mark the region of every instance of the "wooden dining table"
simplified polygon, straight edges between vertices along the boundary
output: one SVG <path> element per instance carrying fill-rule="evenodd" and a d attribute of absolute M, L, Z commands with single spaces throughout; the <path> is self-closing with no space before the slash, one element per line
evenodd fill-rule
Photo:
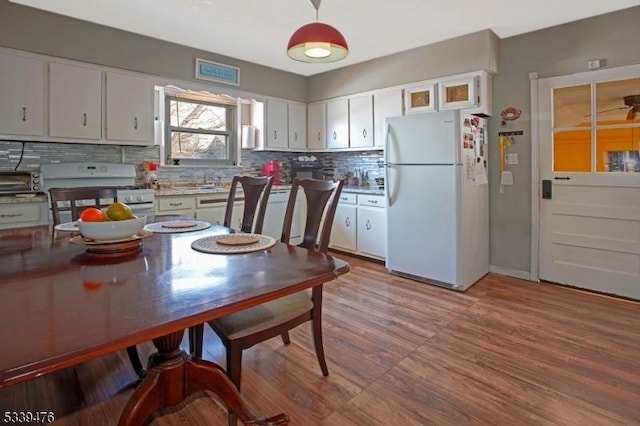
<path fill-rule="evenodd" d="M 195 392 L 210 390 L 217 394 L 231 411 L 247 424 L 287 424 L 288 418 L 283 414 L 266 418 L 252 413 L 221 367 L 209 361 L 193 358 L 180 347 L 186 328 L 331 281 L 350 270 L 348 264 L 334 257 L 279 242 L 267 249 L 239 254 L 214 254 L 193 250 L 192 242 L 204 237 L 231 233 L 230 229 L 214 225 L 202 230 L 154 233 L 143 238 L 141 247 L 118 253 L 91 253 L 87 245 L 71 239 L 74 233 L 55 231 L 51 225 L 0 231 L 0 388 L 28 380 L 148 341 L 153 341 L 157 351 L 150 357 L 146 376 L 131 396 L 119 419 L 119 425 L 138 425 L 143 423 L 158 409 L 176 405 Z M 166 216 L 147 216 L 147 222 L 174 221 L 181 218 Z M 14 344 L 18 335 L 21 344 Z"/>

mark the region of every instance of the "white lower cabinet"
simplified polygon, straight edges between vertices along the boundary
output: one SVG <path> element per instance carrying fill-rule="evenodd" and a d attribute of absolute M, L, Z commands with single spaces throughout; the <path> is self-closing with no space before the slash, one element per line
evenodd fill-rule
<path fill-rule="evenodd" d="M 227 200 L 226 195 L 224 198 L 213 196 L 196 196 L 196 218 L 203 221 L 222 226 L 224 222 L 226 211 Z M 240 201 L 235 201 L 232 212 L 231 223 L 231 228 L 238 230 L 241 228 L 242 220 L 242 216 L 244 212 L 244 200 Z"/>
<path fill-rule="evenodd" d="M 330 247 L 337 249 L 355 253 L 364 256 L 382 259 L 386 258 L 386 220 L 385 197 L 381 195 L 376 195 L 348 193 L 343 193 L 337 208 L 331 234 Z"/>
<path fill-rule="evenodd" d="M 18 203 L 2 204 L 0 207 L 0 229 L 6 229 L 41 225 L 48 224 L 48 205 L 46 201 L 41 202 L 25 203 Z"/>
<path fill-rule="evenodd" d="M 356 233 L 356 228 L 357 194 L 342 193 L 340 197 L 340 201 L 336 209 L 330 240 L 330 247 L 350 251 L 356 251 L 357 246 Z"/>
<path fill-rule="evenodd" d="M 156 197 L 156 205 L 155 212 L 159 215 L 165 214 L 166 215 L 181 215 L 189 217 L 195 217 L 195 197 L 191 196 L 169 196 L 165 197 Z"/>
<path fill-rule="evenodd" d="M 290 193 L 287 189 L 286 191 L 273 191 L 270 195 L 265 214 L 262 233 L 278 240 L 282 238 L 282 229 L 286 210 Z M 306 214 L 306 204 L 304 194 L 299 190 L 296 200 L 296 203 L 290 238 L 290 244 L 295 245 L 300 244 L 303 239 L 304 226 Z"/>

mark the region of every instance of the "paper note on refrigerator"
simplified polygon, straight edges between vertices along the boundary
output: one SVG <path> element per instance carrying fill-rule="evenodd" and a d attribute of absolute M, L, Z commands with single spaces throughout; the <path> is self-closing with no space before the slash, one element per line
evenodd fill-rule
<path fill-rule="evenodd" d="M 478 157 L 476 162 L 475 169 L 475 178 L 474 178 L 476 185 L 484 185 L 488 184 L 488 180 L 485 165 L 483 160 L 482 162 L 482 158 Z"/>

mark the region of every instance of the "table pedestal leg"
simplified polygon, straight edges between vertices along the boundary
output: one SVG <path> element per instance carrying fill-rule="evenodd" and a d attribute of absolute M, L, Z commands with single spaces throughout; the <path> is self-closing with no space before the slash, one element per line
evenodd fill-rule
<path fill-rule="evenodd" d="M 247 425 L 285 425 L 289 423 L 289 418 L 284 414 L 265 419 L 254 415 L 249 411 L 240 394 L 220 366 L 208 361 L 192 358 L 179 348 L 185 330 L 152 340 L 159 352 L 151 356 L 146 376 L 140 385 L 135 391 L 126 405 L 119 420 L 119 426 L 137 426 L 143 424 L 151 414 L 159 409 L 176 405 L 195 392 L 208 390 L 217 394 L 230 411 L 234 413 Z"/>

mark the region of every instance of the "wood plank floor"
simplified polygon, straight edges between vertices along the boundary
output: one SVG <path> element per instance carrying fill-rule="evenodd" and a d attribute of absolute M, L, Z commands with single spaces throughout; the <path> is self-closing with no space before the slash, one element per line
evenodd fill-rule
<path fill-rule="evenodd" d="M 490 274 L 463 294 L 389 275 L 384 266 L 339 254 L 352 265 L 352 272 L 326 286 L 323 316 L 325 349 L 331 376 L 322 377 L 314 352 L 308 323 L 291 333 L 292 344 L 285 347 L 278 338 L 258 345 L 244 352 L 243 369 L 243 393 L 255 411 L 268 416 L 284 411 L 291 417 L 293 425 L 454 425 L 475 424 L 510 425 L 640 425 L 640 304 L 547 284 L 541 284 Z M 53 410 L 59 425 L 114 425 L 136 382 L 124 351 L 5 389 L 0 389 L 0 415 L 6 410 Z M 226 424 L 226 410 L 204 393 L 167 412 L 158 413 L 151 424 L 164 426 Z M 216 336 L 207 329 L 204 357 L 224 365 L 224 350 Z M 139 347 L 146 356 L 152 349 L 150 343 Z"/>

